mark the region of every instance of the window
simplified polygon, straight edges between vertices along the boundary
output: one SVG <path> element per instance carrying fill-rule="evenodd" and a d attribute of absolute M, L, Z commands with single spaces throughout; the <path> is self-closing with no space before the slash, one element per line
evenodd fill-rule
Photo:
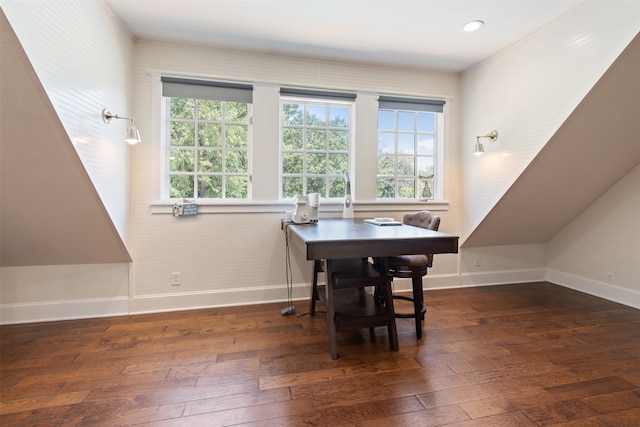
<path fill-rule="evenodd" d="M 282 88 L 281 92 L 281 199 L 314 192 L 325 198 L 343 197 L 345 193 L 345 173 L 349 173 L 352 133 L 352 122 L 351 115 L 355 94 L 332 93 Z"/>
<path fill-rule="evenodd" d="M 218 199 L 251 199 L 251 128 L 252 86 L 162 77 L 162 85 L 164 124 L 165 157 L 164 164 L 165 175 L 164 195 L 173 198 Z"/>
<path fill-rule="evenodd" d="M 378 120 L 377 199 L 433 199 L 437 188 L 438 172 L 438 142 L 440 138 L 441 118 L 444 101 L 412 99 L 380 96 L 379 101 Z"/>

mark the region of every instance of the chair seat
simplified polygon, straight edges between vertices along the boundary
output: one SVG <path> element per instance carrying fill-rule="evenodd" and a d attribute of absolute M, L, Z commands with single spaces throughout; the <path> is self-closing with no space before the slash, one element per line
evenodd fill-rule
<path fill-rule="evenodd" d="M 393 256 L 388 258 L 390 268 L 401 267 L 409 267 L 413 269 L 422 269 L 427 268 L 429 263 L 429 259 L 427 255 L 419 254 L 417 255 L 409 255 Z"/>
<path fill-rule="evenodd" d="M 426 275 L 428 268 L 432 267 L 433 258 L 433 254 L 413 254 L 409 255 L 393 256 L 388 258 L 388 267 L 389 271 L 394 277 L 405 278 L 411 278 L 412 282 L 413 297 L 409 297 L 402 295 L 392 295 L 393 299 L 399 299 L 408 301 L 413 303 L 414 309 L 412 313 L 401 313 L 395 312 L 395 317 L 411 318 L 415 318 L 416 331 L 416 335 L 419 340 L 422 336 L 422 321 L 425 317 L 426 307 L 423 294 L 422 277 Z M 440 218 L 428 211 L 424 210 L 419 212 L 405 214 L 402 222 L 406 225 L 428 229 L 437 231 L 440 223 Z"/>

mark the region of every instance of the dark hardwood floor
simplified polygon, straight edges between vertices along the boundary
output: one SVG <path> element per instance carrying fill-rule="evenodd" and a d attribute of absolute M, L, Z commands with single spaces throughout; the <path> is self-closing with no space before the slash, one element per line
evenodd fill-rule
<path fill-rule="evenodd" d="M 296 302 L 297 316 L 281 316 L 279 304 L 8 326 L 1 327 L 1 387 L 0 426 L 59 426 L 138 425 L 161 426 L 523 426 L 545 425 L 584 426 L 640 426 L 640 311 L 547 283 L 524 284 L 424 292 L 428 307 L 423 340 L 416 341 L 413 319 L 397 319 L 400 351 L 390 352 L 385 328 L 377 328 L 373 338 L 368 330 L 338 333 L 338 360 L 330 360 L 325 315 L 297 317 L 308 310 L 308 301 Z"/>

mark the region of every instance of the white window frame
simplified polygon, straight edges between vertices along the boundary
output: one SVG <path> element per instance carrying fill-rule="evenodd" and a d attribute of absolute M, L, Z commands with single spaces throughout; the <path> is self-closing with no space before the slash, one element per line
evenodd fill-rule
<path fill-rule="evenodd" d="M 198 187 L 198 177 L 213 175 L 222 177 L 222 197 L 216 198 L 198 197 L 195 193 L 193 199 L 199 201 L 217 202 L 232 201 L 252 201 L 252 148 L 253 122 L 252 118 L 253 110 L 252 102 L 248 102 L 248 119 L 246 123 L 240 122 L 227 121 L 225 117 L 217 121 L 200 120 L 200 118 L 172 120 L 169 116 L 171 98 L 182 97 L 194 99 L 212 99 L 225 102 L 230 102 L 225 99 L 217 99 L 211 96 L 207 98 L 198 96 L 198 89 L 206 90 L 212 87 L 224 91 L 227 85 L 232 88 L 236 83 L 218 82 L 210 82 L 202 80 L 176 79 L 167 76 L 167 80 L 184 81 L 185 86 L 190 84 L 193 88 L 186 88 L 187 93 L 191 92 L 190 96 L 171 96 L 161 95 L 161 106 L 160 110 L 162 127 L 161 134 L 161 168 L 162 180 L 160 188 L 162 200 L 177 200 L 170 196 L 170 175 L 192 175 L 194 179 L 194 193 Z M 170 127 L 172 121 L 194 122 L 197 129 L 198 123 L 214 123 L 223 125 L 223 129 L 227 124 L 233 125 L 238 124 L 247 125 L 247 147 L 242 149 L 224 147 L 220 148 L 224 160 L 228 151 L 247 151 L 247 173 L 228 173 L 224 171 L 219 173 L 206 173 L 198 170 L 198 153 L 197 130 L 195 135 L 196 140 L 193 147 L 180 147 L 187 149 L 194 149 L 195 172 L 178 173 L 170 171 L 170 154 L 172 147 L 170 143 Z M 225 179 L 232 176 L 246 176 L 248 180 L 247 194 L 246 198 L 228 198 L 225 194 Z"/>
<path fill-rule="evenodd" d="M 383 131 L 394 136 L 394 148 L 389 157 L 413 157 L 414 171 L 413 175 L 399 175 L 397 168 L 398 162 L 394 160 L 394 175 L 386 175 L 394 180 L 394 197 L 388 197 L 382 198 L 378 197 L 376 184 L 376 200 L 381 201 L 400 201 L 404 200 L 425 201 L 437 201 L 443 199 L 443 149 L 444 127 L 444 101 L 425 99 L 400 98 L 392 97 L 384 97 L 385 103 L 383 107 L 383 97 L 380 97 L 380 104 L 377 110 L 377 115 L 382 110 L 393 112 L 394 116 L 395 128 L 391 133 L 389 128 L 381 130 L 377 124 L 377 135 Z M 420 135 L 430 135 L 430 132 L 421 132 L 418 128 L 417 114 L 428 113 L 434 114 L 433 145 L 433 154 L 419 154 L 418 143 Z M 425 179 L 421 178 L 418 167 L 418 158 L 433 158 L 433 180 L 431 197 L 424 197 L 421 191 L 426 185 Z M 410 131 L 398 129 L 398 117 L 399 113 L 410 113 L 415 114 L 414 129 Z M 398 137 L 402 135 L 413 135 L 414 143 L 414 149 L 413 154 L 399 152 Z M 404 179 L 414 181 L 414 197 L 404 198 L 398 195 L 399 188 L 398 181 Z M 376 163 L 376 183 L 380 176 L 378 172 Z M 379 143 L 377 139 L 376 144 L 376 152 Z"/>
<path fill-rule="evenodd" d="M 327 146 L 325 150 L 308 150 L 304 145 L 301 149 L 291 150 L 285 150 L 283 146 L 283 131 L 285 127 L 283 120 L 283 105 L 290 103 L 309 105 L 321 105 L 328 108 L 332 106 L 347 107 L 349 111 L 349 125 L 347 129 L 349 133 L 347 143 L 347 172 L 350 176 L 352 193 L 354 186 L 354 180 L 352 171 L 354 163 L 355 130 L 356 126 L 355 119 L 356 99 L 355 95 L 348 94 L 344 95 L 333 92 L 320 92 L 312 90 L 298 89 L 282 89 L 279 104 L 279 149 L 280 153 L 279 162 L 279 179 L 278 188 L 279 200 L 290 201 L 293 197 L 283 196 L 283 157 L 286 152 L 300 152 L 305 156 L 308 152 L 315 153 L 320 153 L 324 152 L 327 156 L 331 153 L 339 153 L 343 151 L 333 151 Z M 329 179 L 345 179 L 344 174 L 329 174 L 327 169 L 327 174 L 308 174 L 305 165 L 301 175 L 303 179 L 303 194 L 309 193 L 306 184 L 308 178 L 324 176 L 326 181 L 325 193 L 320 195 L 321 199 L 328 200 L 337 200 L 343 198 L 345 193 L 329 198 Z M 307 129 L 318 128 L 306 125 L 306 115 L 303 124 L 294 127 L 302 129 L 305 135 Z M 328 130 L 342 130 L 342 128 L 334 128 L 328 124 L 320 128 Z M 345 101 L 345 97 L 350 99 Z"/>

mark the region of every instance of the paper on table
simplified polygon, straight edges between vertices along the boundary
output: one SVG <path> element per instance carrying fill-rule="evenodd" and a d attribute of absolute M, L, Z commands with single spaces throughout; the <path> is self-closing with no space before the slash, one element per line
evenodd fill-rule
<path fill-rule="evenodd" d="M 392 218 L 383 217 L 381 218 L 365 219 L 364 222 L 376 225 L 383 226 L 393 226 L 402 225 L 402 222 L 396 221 Z"/>

